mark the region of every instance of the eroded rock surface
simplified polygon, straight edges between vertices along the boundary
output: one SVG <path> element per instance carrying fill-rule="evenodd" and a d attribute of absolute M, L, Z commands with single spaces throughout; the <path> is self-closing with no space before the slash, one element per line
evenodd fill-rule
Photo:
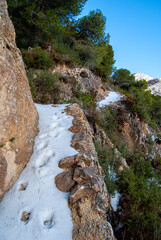
<path fill-rule="evenodd" d="M 3 195 L 13 184 L 28 161 L 32 153 L 32 149 L 34 141 L 34 138 L 37 132 L 37 113 L 34 105 L 32 99 L 28 82 L 25 71 L 23 62 L 20 51 L 16 46 L 15 39 L 15 33 L 13 25 L 9 18 L 7 10 L 7 5 L 5 0 L 1 0 L 0 3 L 0 114 L 0 183 L 0 200 Z"/>
<path fill-rule="evenodd" d="M 114 239 L 112 229 L 110 225 L 107 220 L 107 211 L 109 210 L 110 206 L 109 194 L 108 194 L 104 180 L 104 175 L 103 171 L 98 162 L 97 156 L 93 142 L 93 135 L 91 129 L 87 120 L 83 112 L 78 104 L 71 104 L 66 109 L 67 114 L 74 117 L 73 122 L 73 126 L 69 130 L 75 134 L 71 143 L 71 146 L 76 149 L 79 153 L 77 155 L 69 157 L 63 159 L 59 162 L 59 166 L 66 170 L 65 172 L 55 178 L 56 184 L 58 183 L 58 179 L 61 178 L 61 185 L 63 185 L 63 179 L 64 175 L 70 175 L 75 183 L 73 186 L 69 186 L 70 190 L 69 205 L 73 222 L 73 240 L 83 240 L 87 239 L 92 240 L 101 240 Z M 66 186 L 65 179 L 64 177 L 64 186 Z M 71 178 L 69 182 L 71 183 Z"/>
<path fill-rule="evenodd" d="M 101 78 L 95 75 L 89 70 L 85 68 L 75 68 L 71 69 L 66 66 L 64 66 L 58 65 L 54 70 L 54 72 L 56 72 L 60 74 L 60 80 L 62 81 L 63 87 L 60 94 L 61 99 L 69 100 L 75 97 L 76 93 L 79 91 L 90 94 L 89 93 L 96 97 L 96 100 L 99 101 L 103 99 L 108 95 L 108 91 L 104 87 L 102 83 Z"/>

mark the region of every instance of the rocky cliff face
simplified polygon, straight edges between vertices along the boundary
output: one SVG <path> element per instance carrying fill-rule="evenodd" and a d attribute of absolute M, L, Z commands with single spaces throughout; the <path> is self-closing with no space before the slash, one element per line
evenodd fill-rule
<path fill-rule="evenodd" d="M 31 155 L 35 135 L 37 131 L 37 113 L 33 103 L 23 62 L 20 51 L 16 46 L 15 41 L 15 33 L 13 25 L 9 18 L 7 10 L 7 5 L 5 0 L 1 0 L 0 3 L 0 113 L 1 111 L 0 118 L 0 199 L 6 191 L 11 187 L 28 161 Z"/>

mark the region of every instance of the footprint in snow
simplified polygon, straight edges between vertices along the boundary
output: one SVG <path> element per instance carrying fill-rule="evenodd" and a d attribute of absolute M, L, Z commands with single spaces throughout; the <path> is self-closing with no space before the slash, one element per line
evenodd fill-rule
<path fill-rule="evenodd" d="M 53 128 L 60 127 L 61 127 L 61 124 L 57 122 L 53 122 L 55 123 L 52 123 L 48 126 L 51 127 L 55 127 Z"/>
<path fill-rule="evenodd" d="M 50 119 L 57 120 L 59 119 L 59 116 L 55 115 Z"/>
<path fill-rule="evenodd" d="M 48 135 L 47 133 L 44 134 L 40 135 L 39 138 L 43 140 L 44 139 L 49 136 Z"/>
<path fill-rule="evenodd" d="M 36 146 L 37 150 L 41 150 L 45 149 L 48 145 L 48 143 L 46 142 L 42 142 L 37 145 Z"/>
<path fill-rule="evenodd" d="M 49 168 L 45 166 L 42 168 L 37 169 L 37 173 L 42 177 L 48 174 L 49 170 Z"/>
<path fill-rule="evenodd" d="M 54 137 L 55 138 L 59 136 L 59 132 L 56 130 L 54 131 L 52 133 L 52 130 L 49 134 L 50 137 Z"/>
<path fill-rule="evenodd" d="M 52 157 L 55 157 L 55 152 L 51 151 L 53 150 L 49 150 L 47 151 L 46 151 L 37 157 L 36 163 L 35 166 L 37 168 L 41 168 L 47 165 L 49 161 L 50 161 Z"/>
<path fill-rule="evenodd" d="M 28 183 L 26 182 L 19 182 L 18 187 L 19 191 L 25 191 L 28 185 Z"/>
<path fill-rule="evenodd" d="M 22 209 L 20 213 L 20 219 L 25 225 L 30 221 L 31 217 L 31 213 L 32 213 L 31 209 L 27 208 L 23 209 Z"/>
<path fill-rule="evenodd" d="M 54 217 L 53 210 L 51 209 L 44 209 L 46 210 L 41 210 L 39 213 L 39 218 L 41 226 L 46 229 L 51 229 L 54 225 Z"/>
<path fill-rule="evenodd" d="M 36 164 L 36 168 L 41 168 L 45 166 L 45 164 L 46 166 L 49 161 L 50 160 L 49 157 L 42 157 L 41 159 L 41 156 L 37 159 Z"/>
<path fill-rule="evenodd" d="M 45 155 L 50 158 L 54 157 L 56 154 L 53 150 L 49 150 L 47 151 L 46 151 Z"/>

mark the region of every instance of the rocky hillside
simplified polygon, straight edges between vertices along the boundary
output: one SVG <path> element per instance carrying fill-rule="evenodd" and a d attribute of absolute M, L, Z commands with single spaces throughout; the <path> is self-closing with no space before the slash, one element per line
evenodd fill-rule
<path fill-rule="evenodd" d="M 104 240 L 130 240 L 146 239 L 153 240 L 159 240 L 161 231 L 160 203 L 161 199 L 161 180 L 160 176 L 161 166 L 161 131 L 160 126 L 161 110 L 160 106 L 161 98 L 148 92 L 146 81 L 136 81 L 127 69 L 116 70 L 113 78 L 111 75 L 114 62 L 112 49 L 107 40 L 101 47 L 95 39 L 86 46 L 83 38 L 78 40 L 77 29 L 73 34 L 74 39 L 64 36 L 62 31 L 61 47 L 56 41 L 51 47 L 49 43 L 43 41 L 41 46 L 22 50 L 28 77 L 27 78 L 20 50 L 16 47 L 14 28 L 8 16 L 6 1 L 2 0 L 0 4 L 0 68 L 1 82 L 0 91 L 1 95 L 0 102 L 1 107 L 0 126 L 0 195 L 3 199 L 0 204 L 0 240 L 23 240 L 25 235 L 28 239 L 50 240 L 54 238 L 60 240 Z M 154 94 L 160 93 L 160 79 L 155 80 L 144 74 L 139 73 L 135 75 L 136 80 L 146 79 L 149 87 L 154 87 Z M 96 48 L 96 55 L 100 57 L 95 60 L 93 55 L 88 56 L 86 47 L 92 46 L 92 54 Z M 17 22 L 17 15 L 14 10 L 15 5 L 10 3 L 14 18 Z M 36 10 L 41 12 L 37 16 L 42 17 L 42 1 Z M 39 130 L 33 150 L 34 137 L 37 133 L 37 123 Z M 43 16 L 49 17 L 48 9 L 43 11 Z M 38 116 L 33 101 L 37 103 Z M 38 38 L 26 40 L 36 42 Z M 92 16 L 97 15 L 101 17 L 101 13 L 97 12 Z M 63 13 L 61 7 L 57 14 Z M 102 40 L 106 40 L 104 35 L 102 31 Z M 25 12 L 27 6 L 22 4 Z M 33 25 L 33 21 L 26 23 Z M 41 27 L 38 20 L 37 27 Z M 88 62 L 88 68 L 84 67 Z M 45 29 L 42 35 L 46 33 Z"/>

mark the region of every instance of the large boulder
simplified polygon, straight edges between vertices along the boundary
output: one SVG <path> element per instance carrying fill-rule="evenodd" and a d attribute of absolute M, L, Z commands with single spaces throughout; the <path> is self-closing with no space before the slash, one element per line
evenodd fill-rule
<path fill-rule="evenodd" d="M 37 112 L 32 99 L 28 82 L 20 50 L 16 47 L 15 38 L 15 31 L 12 23 L 8 15 L 7 9 L 7 5 L 5 0 L 1 0 L 0 3 L 0 200 L 4 194 L 13 184 L 29 160 L 32 153 L 32 149 L 34 141 L 34 138 L 37 132 Z"/>

